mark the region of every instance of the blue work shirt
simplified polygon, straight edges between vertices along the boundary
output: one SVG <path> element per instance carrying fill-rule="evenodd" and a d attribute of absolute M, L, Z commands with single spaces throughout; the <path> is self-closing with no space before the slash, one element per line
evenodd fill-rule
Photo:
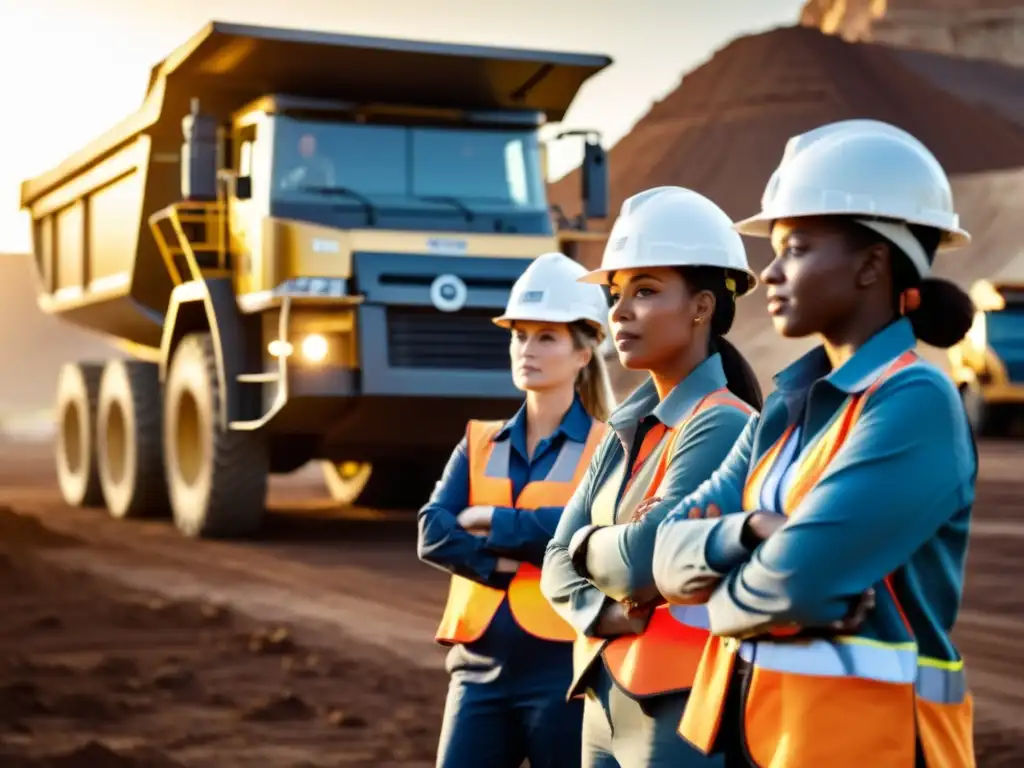
<path fill-rule="evenodd" d="M 792 623 L 807 627 L 821 627 L 848 615 L 853 601 L 871 586 L 886 601 L 881 581 L 898 570 L 898 588 L 911 598 L 905 606 L 922 656 L 957 658 L 948 636 L 959 610 L 977 465 L 973 439 L 955 386 L 944 373 L 921 359 L 887 379 L 874 391 L 842 448 L 782 528 L 750 553 L 741 542 L 741 532 L 750 510 L 744 510 L 742 495 L 749 472 L 792 423 L 801 431 L 790 452 L 793 461 L 824 432 L 849 396 L 866 392 L 899 356 L 917 346 L 909 321 L 902 318 L 877 333 L 835 370 L 820 346 L 775 376 L 777 389 L 766 402 L 760 419 L 751 422 L 721 468 L 693 494 L 682 500 L 660 525 L 653 559 L 657 587 L 670 602 L 691 602 L 711 591 L 707 604 L 712 634 L 746 639 Z M 873 611 L 860 633 L 872 638 L 902 633 L 900 618 L 889 608 Z M 777 510 L 778 486 L 788 483 L 784 474 L 764 484 L 758 506 Z M 687 511 L 714 503 L 722 510 L 721 518 L 689 520 Z"/>
<path fill-rule="evenodd" d="M 495 571 L 499 556 L 542 566 L 545 549 L 562 515 L 563 507 L 543 507 L 536 510 L 521 510 L 510 507 L 495 507 L 490 532 L 486 537 L 471 534 L 458 524 L 456 516 L 469 506 L 469 462 L 465 436 L 456 447 L 429 501 L 418 513 L 418 557 L 428 564 L 487 586 L 506 590 L 514 574 Z M 550 664 L 565 667 L 564 675 L 556 676 L 562 685 L 571 674 L 571 644 L 546 641 L 526 633 L 515 621 L 505 599 L 483 636 L 469 646 L 455 646 L 448 658 L 448 670 L 472 674 L 484 681 L 494 678 L 508 667 L 514 667 L 518 675 L 531 668 L 550 676 Z M 566 439 L 582 443 L 587 441 L 593 421 L 577 396 L 556 430 L 537 445 L 532 460 L 528 458 L 526 408 L 524 404 L 496 435 L 495 441 L 510 441 L 509 473 L 514 500 L 528 483 L 545 479 L 551 470 Z"/>
<path fill-rule="evenodd" d="M 593 637 L 603 608 L 611 601 L 638 595 L 654 586 L 651 564 L 657 526 L 678 501 L 697 488 L 722 462 L 752 415 L 729 405 L 713 405 L 692 418 L 677 441 L 659 492 L 662 501 L 652 507 L 641 521 L 602 527 L 589 538 L 587 561 L 590 579 L 578 575 L 567 551 L 575 532 L 592 523 L 591 509 L 596 494 L 615 477 L 623 461 L 632 467 L 644 437 L 658 422 L 672 428 L 682 423 L 705 396 L 727 385 L 719 353 L 709 356 L 660 402 L 652 380 L 645 382 L 618 407 L 609 420 L 612 431 L 600 445 L 584 478 L 565 511 L 547 548 L 540 588 L 555 610 L 579 631 Z M 624 473 L 616 498 L 616 507 L 621 502 L 629 473 Z"/>

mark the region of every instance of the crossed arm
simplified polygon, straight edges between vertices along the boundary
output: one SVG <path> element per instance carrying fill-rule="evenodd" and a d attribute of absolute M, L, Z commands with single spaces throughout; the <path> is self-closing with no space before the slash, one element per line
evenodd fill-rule
<path fill-rule="evenodd" d="M 927 372 L 907 371 L 875 392 L 843 447 L 821 479 L 777 530 L 753 549 L 745 545 L 744 529 L 758 512 L 740 512 L 742 487 L 750 464 L 753 435 L 749 427 L 723 467 L 695 493 L 682 501 L 660 524 L 654 549 L 653 566 L 657 588 L 671 602 L 699 602 L 706 599 L 712 634 L 739 637 L 755 636 L 780 626 L 826 627 L 847 617 L 852 603 L 908 560 L 955 513 L 972 503 L 976 462 L 961 407 L 952 388 Z M 713 503 L 727 513 L 719 519 L 689 519 L 690 509 L 707 510 Z"/>
<path fill-rule="evenodd" d="M 566 506 L 555 532 L 546 549 L 541 575 L 541 591 L 557 613 L 582 634 L 593 637 L 602 637 L 625 633 L 628 629 L 624 612 L 591 583 L 576 572 L 568 548 L 572 537 L 590 523 L 590 505 L 595 489 L 595 473 L 613 446 L 614 434 L 609 434 L 593 458 L 583 479 Z"/>
<path fill-rule="evenodd" d="M 469 506 L 469 464 L 464 437 L 453 452 L 445 469 L 428 502 L 418 513 L 418 555 L 421 560 L 435 567 L 491 587 L 504 588 L 521 561 L 541 567 L 546 546 L 552 535 L 563 511 L 561 507 L 545 507 L 534 510 L 521 510 L 510 507 L 496 506 L 491 507 Z"/>
<path fill-rule="evenodd" d="M 556 611 L 579 631 L 592 637 L 638 631 L 638 620 L 630 620 L 619 601 L 645 602 L 656 594 L 652 569 L 653 551 L 658 525 L 667 513 L 719 465 L 751 417 L 733 407 L 718 407 L 703 412 L 693 419 L 678 442 L 662 484 L 661 501 L 651 505 L 639 521 L 596 528 L 591 527 L 590 505 L 595 491 L 595 470 L 603 463 L 616 438 L 612 434 L 594 458 L 586 476 L 567 506 L 548 546 L 543 565 L 541 589 Z M 573 564 L 572 553 L 582 546 L 586 548 L 586 563 L 581 574 Z M 611 626 L 601 628 L 602 620 Z"/>

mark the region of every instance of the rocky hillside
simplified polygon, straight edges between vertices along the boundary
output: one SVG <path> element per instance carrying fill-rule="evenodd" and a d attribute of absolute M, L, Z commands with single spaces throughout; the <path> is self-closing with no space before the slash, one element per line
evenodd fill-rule
<path fill-rule="evenodd" d="M 973 62 L 943 55 L 904 51 L 873 44 L 852 44 L 806 27 L 789 27 L 737 39 L 718 51 L 707 63 L 683 77 L 677 89 L 656 104 L 609 153 L 613 211 L 628 195 L 655 184 L 681 184 L 708 194 L 733 216 L 745 215 L 756 207 L 764 186 L 790 136 L 830 121 L 853 118 L 872 118 L 886 121 L 912 132 L 934 152 L 950 174 L 959 175 L 1024 167 L 1024 70 L 985 62 Z M 574 214 L 578 209 L 578 175 L 574 172 L 552 185 L 552 199 Z"/>
<path fill-rule="evenodd" d="M 869 41 L 971 57 L 991 59 L 1017 65 L 1024 65 L 1024 2 L 1020 0 L 807 0 L 801 14 L 800 23 L 851 41 Z"/>
<path fill-rule="evenodd" d="M 654 185 L 674 184 L 692 188 L 712 198 L 736 219 L 756 212 L 764 187 L 789 137 L 827 122 L 852 118 L 875 118 L 900 126 L 923 140 L 954 178 L 955 195 L 965 226 L 976 235 L 973 247 L 942 261 L 938 269 L 965 283 L 994 272 L 1017 255 L 1024 244 L 1024 134 L 1024 69 L 994 63 L 865 43 L 851 43 L 807 27 L 791 27 L 740 38 L 721 49 L 703 66 L 684 76 L 677 89 L 654 106 L 610 152 L 612 212 L 631 194 Z M 792 343 L 781 347 L 767 323 L 759 293 L 742 302 L 733 333 L 764 378 L 798 351 Z M 575 171 L 551 186 L 553 201 L 574 212 L 579 179 Z M 763 267 L 770 255 L 765 241 L 747 240 L 753 266 Z M 591 249 L 584 258 L 591 263 L 600 259 L 599 249 Z"/>

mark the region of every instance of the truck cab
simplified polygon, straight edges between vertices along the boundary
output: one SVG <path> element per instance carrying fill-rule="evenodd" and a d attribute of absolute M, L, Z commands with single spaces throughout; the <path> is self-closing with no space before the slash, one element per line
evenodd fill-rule
<path fill-rule="evenodd" d="M 977 435 L 982 436 L 1004 436 L 1024 409 L 1024 280 L 993 280 L 976 281 L 970 291 L 976 310 L 973 324 L 965 339 L 949 350 L 949 357 L 952 375 L 960 390 L 968 417 Z"/>

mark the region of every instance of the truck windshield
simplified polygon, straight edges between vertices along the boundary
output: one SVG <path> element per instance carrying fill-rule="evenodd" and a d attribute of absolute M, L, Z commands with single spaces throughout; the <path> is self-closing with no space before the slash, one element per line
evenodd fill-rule
<path fill-rule="evenodd" d="M 546 195 L 541 169 L 539 142 L 535 131 L 519 128 L 510 130 L 388 126 L 300 121 L 282 116 L 275 121 L 273 186 L 275 199 L 307 200 L 324 196 L 329 188 L 344 188 L 371 200 L 376 207 L 419 205 L 440 206 L 470 216 L 476 211 L 546 211 Z M 334 203 L 361 205 L 356 197 L 338 196 Z"/>

